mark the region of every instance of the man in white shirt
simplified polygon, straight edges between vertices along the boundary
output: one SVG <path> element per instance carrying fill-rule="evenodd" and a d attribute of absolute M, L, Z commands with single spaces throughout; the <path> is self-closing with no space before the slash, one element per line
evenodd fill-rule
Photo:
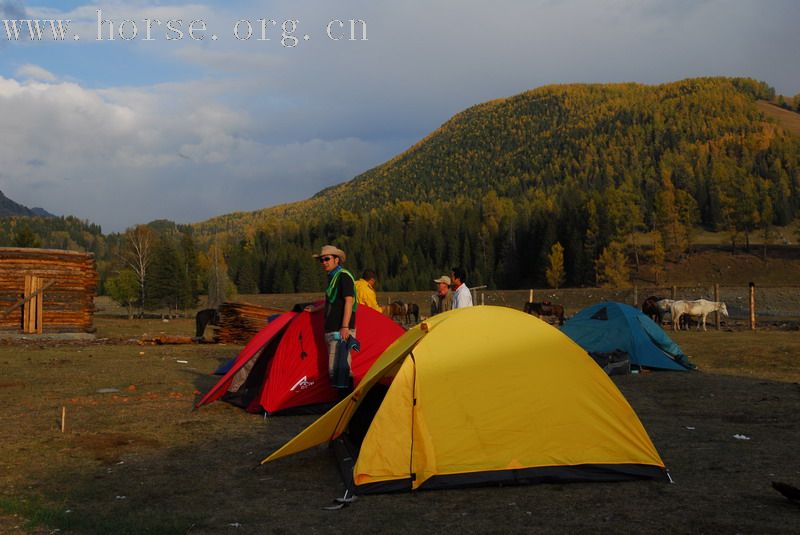
<path fill-rule="evenodd" d="M 451 277 L 454 289 L 452 309 L 464 308 L 473 306 L 472 296 L 466 283 L 466 273 L 464 269 L 460 267 L 454 267 L 452 270 L 452 275 Z"/>

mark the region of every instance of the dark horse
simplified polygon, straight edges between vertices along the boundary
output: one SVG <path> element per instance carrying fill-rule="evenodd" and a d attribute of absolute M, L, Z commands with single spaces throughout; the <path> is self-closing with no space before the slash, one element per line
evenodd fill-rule
<path fill-rule="evenodd" d="M 406 305 L 406 323 L 412 324 L 412 317 L 413 319 L 413 324 L 419 323 L 419 308 L 418 304 L 414 303 L 410 303 Z"/>
<path fill-rule="evenodd" d="M 548 301 L 544 301 L 542 302 L 527 302 L 524 306 L 524 312 L 535 315 L 539 317 L 544 316 L 552 316 L 557 318 L 559 326 L 564 324 L 564 309 L 562 305 L 558 304 L 554 304 Z"/>
<path fill-rule="evenodd" d="M 661 315 L 657 303 L 665 298 L 662 297 L 654 296 L 650 296 L 645 299 L 641 306 L 641 309 L 644 314 L 652 319 L 659 325 L 661 321 Z"/>
<path fill-rule="evenodd" d="M 219 325 L 220 317 L 218 310 L 213 308 L 209 309 L 204 309 L 197 312 L 196 317 L 196 334 L 195 339 L 203 339 L 205 330 L 207 325 Z"/>

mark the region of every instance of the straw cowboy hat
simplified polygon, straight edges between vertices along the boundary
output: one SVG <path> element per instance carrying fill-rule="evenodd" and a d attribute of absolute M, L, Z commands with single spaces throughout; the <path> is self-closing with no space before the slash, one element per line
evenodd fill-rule
<path fill-rule="evenodd" d="M 344 263 L 346 259 L 346 255 L 344 251 L 332 245 L 324 245 L 321 249 L 319 254 L 312 255 L 315 259 L 323 256 L 331 255 L 329 256 L 337 256 L 340 260 L 341 263 Z"/>

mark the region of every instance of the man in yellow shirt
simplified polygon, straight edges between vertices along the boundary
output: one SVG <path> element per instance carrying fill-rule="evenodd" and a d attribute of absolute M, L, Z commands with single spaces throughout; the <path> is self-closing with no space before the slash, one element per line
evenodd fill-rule
<path fill-rule="evenodd" d="M 365 269 L 362 274 L 361 278 L 355 282 L 356 295 L 358 304 L 367 306 L 379 312 L 383 312 L 377 301 L 377 297 L 374 288 L 376 281 L 376 274 L 374 270 L 369 269 Z"/>

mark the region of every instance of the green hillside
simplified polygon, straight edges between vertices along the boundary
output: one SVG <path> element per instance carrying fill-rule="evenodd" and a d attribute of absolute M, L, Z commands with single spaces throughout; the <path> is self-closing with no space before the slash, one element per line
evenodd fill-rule
<path fill-rule="evenodd" d="M 493 190 L 498 196 L 516 199 L 541 192 L 558 196 L 563 190 L 599 191 L 629 183 L 647 209 L 652 209 L 663 175 L 668 173 L 676 187 L 686 191 L 697 201 L 704 225 L 719 226 L 724 223 L 713 193 L 713 174 L 745 174 L 777 181 L 773 199 L 777 202 L 779 223 L 789 221 L 797 208 L 797 202 L 777 192 L 787 185 L 792 195 L 798 186 L 780 172 L 797 169 L 797 140 L 789 140 L 772 118 L 767 118 L 756 104 L 757 99 L 773 99 L 773 91 L 766 84 L 747 79 L 702 78 L 655 86 L 629 84 L 545 86 L 516 96 L 480 104 L 458 114 L 433 133 L 393 159 L 349 181 L 320 192 L 311 199 L 250 214 L 234 214 L 206 223 L 223 228 L 241 220 L 320 214 L 322 205 L 358 212 L 385 206 L 401 200 L 436 203 L 460 196 L 477 201 Z"/>
<path fill-rule="evenodd" d="M 654 86 L 623 84 L 545 86 L 516 96 L 480 104 L 463 111 L 403 153 L 347 182 L 324 190 L 308 200 L 250 213 L 231 214 L 193 225 L 201 240 L 213 234 L 240 241 L 231 253 L 233 273 L 241 255 L 260 291 L 302 289 L 316 283 L 299 274 L 308 250 L 328 240 L 347 247 L 357 267 L 377 267 L 389 288 L 405 289 L 426 285 L 430 276 L 454 264 L 463 264 L 473 275 L 473 282 L 505 287 L 544 283 L 550 247 L 558 241 L 564 248 L 566 284 L 597 284 L 597 262 L 610 245 L 634 259 L 642 246 L 633 239 L 641 231 L 658 230 L 666 259 L 678 259 L 687 252 L 694 227 L 726 232 L 733 247 L 746 246 L 753 235 L 770 242 L 771 226 L 791 223 L 800 208 L 800 139 L 765 112 L 759 101 L 776 99 L 768 84 L 748 79 L 701 78 Z"/>

